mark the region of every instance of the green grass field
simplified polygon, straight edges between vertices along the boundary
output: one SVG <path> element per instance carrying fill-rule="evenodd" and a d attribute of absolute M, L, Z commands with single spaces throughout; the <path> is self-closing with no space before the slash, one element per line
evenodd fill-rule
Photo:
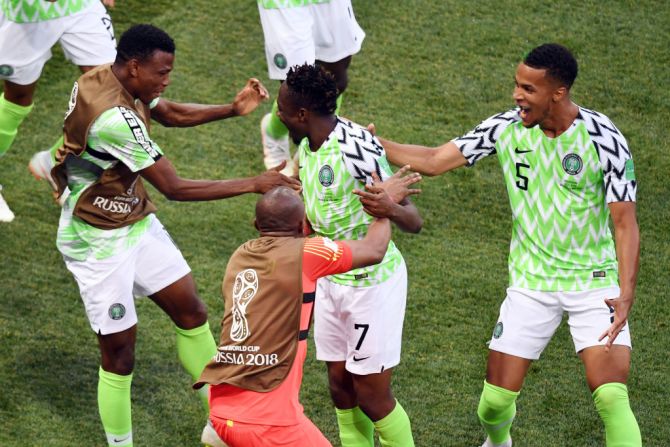
<path fill-rule="evenodd" d="M 572 92 L 576 103 L 606 113 L 627 137 L 637 167 L 639 220 L 642 236 L 641 265 L 632 323 L 634 345 L 629 394 L 646 446 L 670 446 L 670 406 L 665 393 L 670 381 L 668 320 L 670 236 L 670 146 L 664 132 L 670 122 L 670 9 L 664 0 L 543 2 L 428 0 L 399 1 L 355 0 L 356 15 L 367 36 L 362 52 L 353 59 L 342 114 L 361 123 L 375 122 L 380 135 L 400 141 L 438 145 L 474 127 L 481 120 L 512 105 L 513 74 L 518 61 L 532 46 L 555 40 L 573 49 L 582 69 Z M 98 350 L 75 284 L 54 245 L 59 212 L 44 184 L 34 181 L 25 167 L 33 152 L 51 145 L 57 137 L 76 70 L 57 49 L 38 86 L 35 109 L 24 123 L 11 151 L 0 162 L 0 184 L 18 218 L 0 229 L 0 446 L 101 446 L 105 443 L 96 404 Z M 506 287 L 510 213 L 499 164 L 493 156 L 472 169 L 464 169 L 422 182 L 423 194 L 415 199 L 426 223 L 420 235 L 394 234 L 407 260 L 410 281 L 402 361 L 395 374 L 394 391 L 411 417 L 417 446 L 476 446 L 485 438 L 475 415 L 485 371 L 486 348 Z M 132 23 L 150 22 L 167 30 L 177 42 L 176 67 L 166 97 L 187 102 L 229 102 L 250 75 L 261 78 L 274 96 L 278 83 L 268 81 L 257 9 L 254 1 L 128 1 L 119 1 L 112 13 L 117 36 Z M 196 446 L 206 417 L 176 357 L 172 324 L 148 299 L 137 301 L 140 319 L 133 393 L 134 437 L 138 446 Z M 540 360 L 532 366 L 519 401 L 513 436 L 517 446 L 602 446 L 605 437 L 565 324 L 561 327 Z M 160 218 L 189 260 L 217 336 L 222 309 L 220 282 L 228 257 L 239 244 L 253 236 L 253 195 L 209 203 L 170 203 L 154 192 Z M 165 129 L 155 124 L 152 135 L 185 177 L 226 178 L 253 175 L 263 169 L 258 124 L 269 103 L 249 116 L 190 129 Z M 310 357 L 306 366 L 302 397 L 305 410 L 335 445 L 339 444 L 334 412 L 328 395 L 325 366 Z"/>

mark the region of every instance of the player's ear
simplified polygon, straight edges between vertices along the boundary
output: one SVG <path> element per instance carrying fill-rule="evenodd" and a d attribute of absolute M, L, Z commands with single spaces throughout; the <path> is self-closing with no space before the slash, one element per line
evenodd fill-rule
<path fill-rule="evenodd" d="M 298 118 L 300 122 L 306 122 L 309 114 L 309 112 L 306 108 L 302 108 L 302 106 L 298 111 Z"/>
<path fill-rule="evenodd" d="M 555 89 L 552 98 L 554 102 L 559 102 L 563 100 L 568 94 L 569 90 L 566 86 L 559 86 L 559 87 Z"/>
<path fill-rule="evenodd" d="M 129 73 L 131 77 L 136 77 L 138 76 L 139 66 L 139 62 L 137 59 L 133 58 L 129 60 L 128 60 L 126 64 L 127 64 L 128 73 Z"/>

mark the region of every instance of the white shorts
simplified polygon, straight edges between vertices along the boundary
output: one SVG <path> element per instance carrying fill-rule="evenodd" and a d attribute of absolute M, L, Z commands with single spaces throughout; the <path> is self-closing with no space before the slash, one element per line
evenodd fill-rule
<path fill-rule="evenodd" d="M 364 375 L 382 372 L 397 365 L 400 361 L 402 330 L 405 311 L 407 284 L 406 266 L 403 262 L 388 280 L 378 285 L 367 287 L 357 287 L 341 285 L 324 278 L 318 279 L 314 317 L 314 335 L 318 360 L 327 361 L 346 361 L 346 370 L 354 374 Z"/>
<path fill-rule="evenodd" d="M 134 304 L 134 297 L 150 296 L 179 280 L 190 272 L 189 266 L 167 232 L 157 218 L 153 217 L 150 227 L 135 246 L 124 252 L 98 261 L 93 257 L 80 262 L 64 255 L 65 265 L 73 275 L 78 284 L 80 292 L 91 327 L 96 333 L 105 334 L 121 332 L 137 324 L 137 316 Z"/>
<path fill-rule="evenodd" d="M 359 26 L 355 18 L 350 0 L 332 0 L 328 3 L 312 4 L 306 6 L 277 9 L 264 9 L 259 2 L 258 7 L 265 40 L 265 49 L 270 79 L 284 80 L 290 67 L 307 63 L 314 63 L 316 59 L 325 62 L 336 62 L 359 52 L 366 33 Z"/>
<path fill-rule="evenodd" d="M 67 59 L 79 66 L 94 66 L 113 62 L 116 55 L 116 42 L 110 16 L 100 1 L 94 1 L 89 7 L 70 16 L 33 23 L 16 23 L 8 20 L 0 13 L 0 78 L 21 85 L 28 85 L 38 80 L 44 65 L 52 56 L 51 48 L 59 41 Z"/>
<path fill-rule="evenodd" d="M 500 312 L 489 347 L 492 350 L 532 360 L 538 359 L 561 322 L 565 311 L 568 316 L 568 321 L 576 352 L 592 346 L 605 345 L 607 338 L 598 342 L 599 337 L 613 323 L 613 314 L 604 301 L 605 298 L 618 298 L 620 289 L 616 286 L 575 292 L 552 292 L 536 291 L 520 288 L 508 288 L 506 298 L 501 305 Z M 614 343 L 631 347 L 630 327 L 626 324 Z"/>

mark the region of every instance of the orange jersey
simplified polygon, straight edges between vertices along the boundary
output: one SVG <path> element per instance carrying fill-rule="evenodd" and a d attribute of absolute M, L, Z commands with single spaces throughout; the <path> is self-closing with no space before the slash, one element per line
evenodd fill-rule
<path fill-rule="evenodd" d="M 228 384 L 214 385 L 210 387 L 210 412 L 213 417 L 254 424 L 281 426 L 294 425 L 299 422 L 303 414 L 303 408 L 299 401 L 299 394 L 303 373 L 303 364 L 306 357 L 307 343 L 304 339 L 299 341 L 295 358 L 289 374 L 279 386 L 270 392 L 264 393 L 245 390 Z M 351 270 L 352 264 L 352 251 L 344 242 L 335 242 L 323 237 L 307 239 L 304 246 L 302 282 L 304 299 L 301 309 L 301 331 L 307 331 L 310 326 L 317 278 Z"/>

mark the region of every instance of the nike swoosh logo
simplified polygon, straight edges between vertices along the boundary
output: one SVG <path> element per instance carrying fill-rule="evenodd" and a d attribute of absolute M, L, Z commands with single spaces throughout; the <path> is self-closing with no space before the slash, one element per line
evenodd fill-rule
<path fill-rule="evenodd" d="M 353 360 L 356 362 L 364 360 L 369 358 L 370 356 L 359 358 L 358 358 L 355 356 L 353 356 Z"/>
<path fill-rule="evenodd" d="M 514 152 L 518 154 L 522 154 L 527 153 L 533 151 L 531 150 L 527 150 L 519 149 L 517 146 L 514 151 Z"/>
<path fill-rule="evenodd" d="M 118 443 L 128 440 L 130 437 L 130 435 L 127 436 L 121 439 L 113 438 L 113 442 Z"/>

